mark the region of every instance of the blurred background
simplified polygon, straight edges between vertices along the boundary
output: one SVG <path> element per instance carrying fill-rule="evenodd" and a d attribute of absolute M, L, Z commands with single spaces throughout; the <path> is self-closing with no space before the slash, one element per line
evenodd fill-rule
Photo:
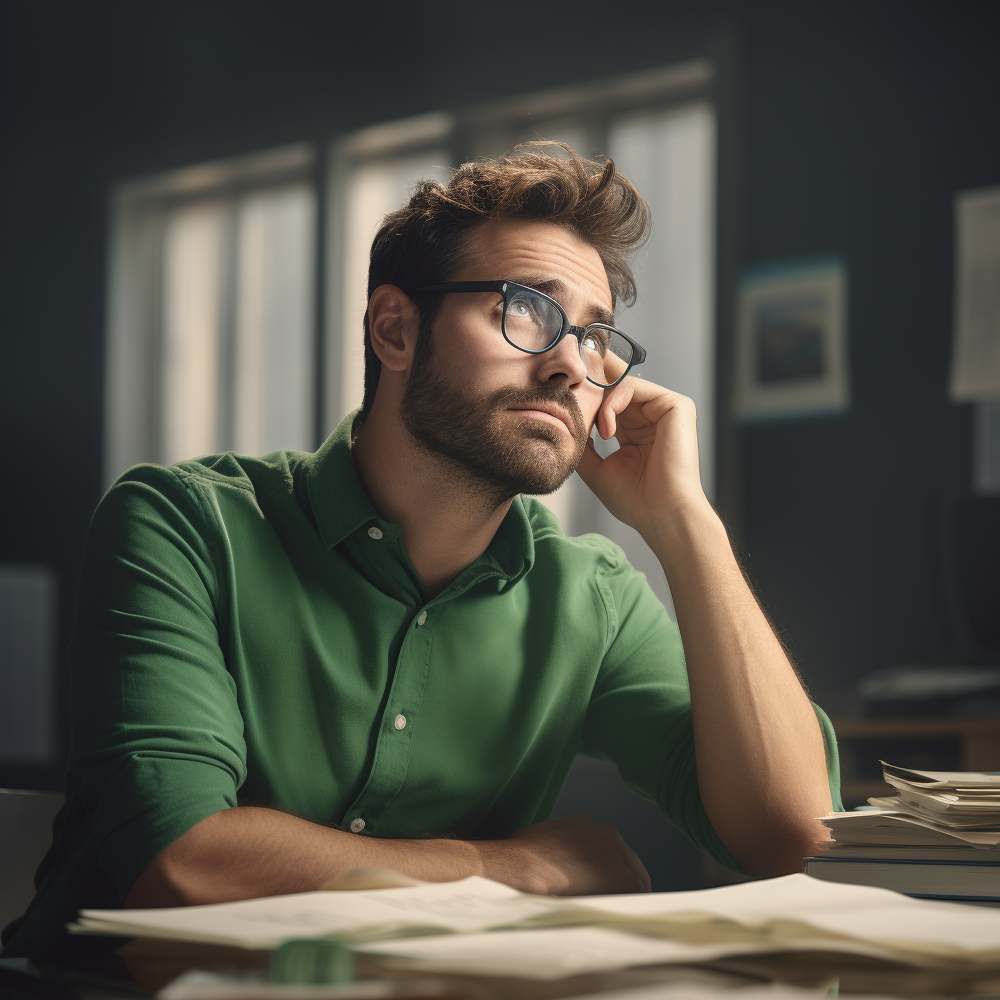
<path fill-rule="evenodd" d="M 74 601 L 88 521 L 103 492 L 128 465 L 230 450 L 315 449 L 362 396 L 362 321 L 370 240 L 383 214 L 403 203 L 417 178 L 444 178 L 457 163 L 536 137 L 564 140 L 588 156 L 611 156 L 651 202 L 654 234 L 635 262 L 640 297 L 618 319 L 649 351 L 642 375 L 696 398 L 705 486 L 729 528 L 740 561 L 813 697 L 836 721 L 849 807 L 880 791 L 878 757 L 911 766 L 1000 768 L 1000 402 L 990 389 L 956 394 L 952 361 L 958 324 L 957 198 L 999 186 L 1000 7 L 978 3 L 505 3 L 163 3 L 7 1 L 0 10 L 3 103 L 0 412 L 7 445 L 0 538 L 0 787 L 58 789 L 62 783 Z M 838 385 L 822 405 L 756 411 L 741 402 L 753 335 L 744 312 L 753 276 L 834 260 L 837 314 L 819 344 Z M 657 888 L 691 888 L 726 878 L 597 763 L 580 761 L 567 786 L 559 811 L 590 811 L 617 823 L 647 863 Z M 615 523 L 575 477 L 547 501 L 570 533 L 598 530 L 616 539 L 671 608 L 661 567 L 635 533 Z"/>

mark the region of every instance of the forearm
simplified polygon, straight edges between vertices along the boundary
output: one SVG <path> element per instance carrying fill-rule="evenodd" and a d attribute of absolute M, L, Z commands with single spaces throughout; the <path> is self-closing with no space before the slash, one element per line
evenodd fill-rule
<path fill-rule="evenodd" d="M 220 902 L 320 889 L 354 868 L 373 867 L 391 869 L 424 881 L 446 881 L 484 873 L 479 845 L 451 839 L 410 840 L 364 837 L 316 824 L 273 809 L 245 806 L 221 811 L 198 823 L 157 856 L 141 873 L 123 903 L 127 907 L 170 906 Z"/>
<path fill-rule="evenodd" d="M 720 838 L 749 873 L 768 874 L 794 870 L 812 843 L 826 839 L 825 829 L 815 818 L 831 810 L 824 744 L 816 715 L 784 651 L 743 577 L 720 519 L 706 501 L 679 511 L 649 542 L 664 568 L 670 587 L 685 652 L 690 685 L 699 788 L 707 814 Z"/>
<path fill-rule="evenodd" d="M 193 827 L 161 853 L 142 872 L 123 903 L 127 907 L 177 906 L 221 902 L 322 889 L 354 868 L 389 869 L 423 881 L 450 881 L 479 874 L 524 892 L 564 895 L 649 891 L 649 875 L 614 827 L 582 818 L 548 820 L 524 828 L 507 839 L 475 841 L 448 839 L 395 839 L 354 836 L 266 808 L 240 807 L 219 812 Z"/>

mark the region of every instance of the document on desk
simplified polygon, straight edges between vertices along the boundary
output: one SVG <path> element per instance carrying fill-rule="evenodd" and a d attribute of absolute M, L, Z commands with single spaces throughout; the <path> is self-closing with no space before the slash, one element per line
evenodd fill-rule
<path fill-rule="evenodd" d="M 413 937 L 422 934 L 476 934 L 507 929 L 531 932 L 541 928 L 602 928 L 691 948 L 723 949 L 719 954 L 808 950 L 876 956 L 922 968 L 965 970 L 1000 969 L 1000 910 L 913 899 L 885 889 L 834 883 L 797 874 L 754 882 L 698 891 L 564 898 L 531 896 L 482 878 L 388 889 L 307 893 L 222 904 L 157 910 L 82 911 L 79 922 L 69 928 L 78 932 L 144 936 L 254 948 L 272 948 L 291 937 L 337 935 L 358 945 L 378 939 Z M 426 948 L 462 949 L 459 939 Z M 566 935 L 568 948 L 576 940 Z"/>
<path fill-rule="evenodd" d="M 440 936 L 362 944 L 357 947 L 358 952 L 381 959 L 384 964 L 418 970 L 464 974 L 550 979 L 654 964 L 702 962 L 733 954 L 733 944 L 695 945 L 633 934 L 626 931 L 599 927 L 571 927 L 497 931 L 444 937 Z M 760 951 L 758 944 L 736 946 L 738 955 Z"/>
<path fill-rule="evenodd" d="M 823 952 L 842 957 L 846 954 L 883 958 L 881 949 L 861 942 L 848 942 L 832 949 L 829 940 L 819 935 L 788 936 L 777 949 L 774 942 L 745 934 L 743 940 L 718 940 L 712 943 L 696 943 L 659 936 L 649 936 L 610 927 L 582 926 L 498 931 L 461 935 L 425 937 L 360 944 L 355 949 L 391 968 L 403 968 L 416 971 L 523 978 L 543 980 L 612 971 L 646 965 L 681 964 L 703 964 L 716 959 L 794 951 Z"/>
<path fill-rule="evenodd" d="M 173 908 L 114 910 L 82 910 L 78 922 L 70 925 L 71 932 L 117 934 L 226 945 L 254 949 L 272 949 L 288 938 L 339 936 L 355 941 L 427 933 L 475 932 L 499 926 L 518 924 L 550 910 L 551 898 L 528 895 L 488 879 L 473 877 L 458 881 L 373 890 L 311 892 L 253 899 L 237 902 Z"/>

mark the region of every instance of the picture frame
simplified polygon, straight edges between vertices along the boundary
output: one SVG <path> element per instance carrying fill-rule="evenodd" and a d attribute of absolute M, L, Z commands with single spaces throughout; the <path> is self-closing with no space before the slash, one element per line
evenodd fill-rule
<path fill-rule="evenodd" d="M 836 257 L 819 257 L 770 263 L 747 272 L 740 284 L 738 308 L 735 395 L 735 415 L 742 420 L 786 419 L 845 411 L 850 403 L 846 322 L 847 308 L 847 277 L 845 264 Z"/>

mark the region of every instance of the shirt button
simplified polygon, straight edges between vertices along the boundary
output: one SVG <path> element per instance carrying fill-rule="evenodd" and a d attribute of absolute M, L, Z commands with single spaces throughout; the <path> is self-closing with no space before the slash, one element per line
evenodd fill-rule
<path fill-rule="evenodd" d="M 406 726 L 407 720 L 404 714 L 397 714 L 393 721 L 393 725 L 396 731 L 402 731 Z"/>
<path fill-rule="evenodd" d="M 427 611 L 423 610 L 417 615 L 416 622 L 418 626 L 422 626 L 426 623 L 427 617 Z"/>
<path fill-rule="evenodd" d="M 379 540 L 383 538 L 383 533 L 381 529 L 376 526 L 373 526 L 368 528 L 368 536 L 374 540 Z"/>
<path fill-rule="evenodd" d="M 356 817 L 351 822 L 349 828 L 351 832 L 357 834 L 362 832 L 366 828 L 366 823 L 364 819 L 360 817 Z"/>

